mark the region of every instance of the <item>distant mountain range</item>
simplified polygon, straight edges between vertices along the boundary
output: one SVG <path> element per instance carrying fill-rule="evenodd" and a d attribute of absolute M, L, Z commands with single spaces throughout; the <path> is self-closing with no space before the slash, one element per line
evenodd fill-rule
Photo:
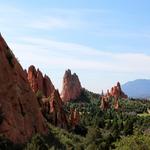
<path fill-rule="evenodd" d="M 129 97 L 136 98 L 150 98 L 150 80 L 146 79 L 136 79 L 138 80 L 130 81 L 122 85 L 122 89 Z"/>

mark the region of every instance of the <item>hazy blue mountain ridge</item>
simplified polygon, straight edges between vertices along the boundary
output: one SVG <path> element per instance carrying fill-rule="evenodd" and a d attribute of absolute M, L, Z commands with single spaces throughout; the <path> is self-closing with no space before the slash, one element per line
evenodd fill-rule
<path fill-rule="evenodd" d="M 150 98 L 150 79 L 136 79 L 138 80 L 130 81 L 122 85 L 122 89 L 129 97 L 136 98 Z"/>

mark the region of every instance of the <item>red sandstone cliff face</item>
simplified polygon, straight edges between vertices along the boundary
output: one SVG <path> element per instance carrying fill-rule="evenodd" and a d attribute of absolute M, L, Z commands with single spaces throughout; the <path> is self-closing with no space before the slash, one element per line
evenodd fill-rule
<path fill-rule="evenodd" d="M 60 97 L 58 90 L 55 90 L 54 86 L 51 81 L 49 77 L 45 75 L 44 77 L 43 75 L 39 69 L 36 70 L 34 66 L 30 66 L 27 74 L 30 85 L 34 93 L 41 91 L 43 94 L 43 99 L 41 96 L 41 100 L 39 100 L 42 112 L 46 119 L 56 126 L 64 128 L 67 128 L 68 124 L 68 123 L 65 111 L 63 109 L 63 103 L 61 98 Z"/>
<path fill-rule="evenodd" d="M 63 78 L 63 86 L 61 94 L 61 97 L 64 102 L 68 101 L 73 100 L 79 97 L 81 93 L 82 89 L 81 84 L 78 77 L 75 73 L 73 74 L 72 75 L 70 70 L 67 70 L 65 73 L 64 77 Z"/>
<path fill-rule="evenodd" d="M 60 99 L 60 95 L 58 91 L 59 90 L 54 90 L 53 93 L 52 93 L 50 98 L 43 98 L 43 104 L 42 109 L 43 115 L 47 114 L 47 116 L 46 116 L 49 121 L 56 126 L 63 128 L 67 128 L 68 124 L 68 122 L 66 114 L 63 107 L 63 103 L 61 97 Z"/>
<path fill-rule="evenodd" d="M 70 113 L 68 115 L 64 110 L 64 103 L 63 103 L 61 98 L 60 97 L 58 90 L 54 90 L 54 92 L 52 94 L 50 98 L 43 98 L 42 101 L 42 112 L 43 114 L 47 119 L 49 121 L 56 126 L 63 128 L 67 128 L 66 129 L 70 126 L 69 125 L 74 128 L 75 126 L 79 124 L 80 120 L 80 116 L 79 112 L 75 109 L 70 109 Z"/>
<path fill-rule="evenodd" d="M 53 120 L 55 125 L 60 127 L 67 128 L 68 122 L 66 117 L 66 113 L 64 112 L 62 99 L 60 97 L 58 90 L 55 90 L 52 95 L 50 101 L 50 109 L 52 114 L 53 112 Z"/>
<path fill-rule="evenodd" d="M 107 92 L 105 95 L 102 95 L 101 100 L 101 108 L 104 110 L 110 107 L 109 104 L 110 98 L 114 98 L 114 109 L 118 110 L 119 106 L 118 100 L 120 99 L 118 98 L 125 98 L 125 100 L 128 96 L 122 91 L 119 81 L 116 86 L 112 87 L 110 93 L 108 89 Z"/>
<path fill-rule="evenodd" d="M 0 104 L 2 113 L 4 118 L 0 124 L 0 133 L 4 135 L 11 140 L 16 143 L 23 143 L 27 141 L 33 134 L 38 132 L 41 133 L 45 134 L 47 131 L 46 124 L 44 119 L 39 109 L 37 100 L 29 85 L 26 74 L 12 52 L 11 51 L 4 40 L 0 34 Z"/>
<path fill-rule="evenodd" d="M 45 75 L 44 78 L 42 73 L 38 68 L 37 71 L 33 65 L 29 67 L 28 72 L 27 74 L 30 85 L 34 93 L 38 92 L 36 91 L 41 91 L 44 96 L 47 97 L 51 96 L 51 95 L 55 89 L 54 86 L 51 81 L 49 77 Z"/>

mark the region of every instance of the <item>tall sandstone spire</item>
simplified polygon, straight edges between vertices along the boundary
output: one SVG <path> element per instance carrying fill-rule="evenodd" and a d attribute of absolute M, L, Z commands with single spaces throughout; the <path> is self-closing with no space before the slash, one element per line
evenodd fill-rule
<path fill-rule="evenodd" d="M 71 74 L 71 70 L 68 69 L 65 73 L 63 79 L 63 85 L 61 95 L 62 100 L 65 102 L 76 99 L 80 96 L 82 89 L 81 84 L 78 77 L 75 73 L 73 74 Z"/>
<path fill-rule="evenodd" d="M 32 135 L 38 132 L 39 133 L 45 134 L 47 131 L 46 124 L 44 119 L 39 108 L 37 100 L 34 93 L 33 93 L 31 89 L 25 72 L 6 43 L 1 35 L 0 36 L 0 104 L 2 121 L 0 123 L 0 133 L 15 143 L 23 143 L 27 141 Z"/>

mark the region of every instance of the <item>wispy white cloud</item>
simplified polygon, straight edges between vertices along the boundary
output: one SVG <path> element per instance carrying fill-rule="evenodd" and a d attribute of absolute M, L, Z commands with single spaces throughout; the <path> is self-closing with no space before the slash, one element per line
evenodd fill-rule
<path fill-rule="evenodd" d="M 105 14 L 109 12 L 108 10 L 96 9 L 89 9 L 85 8 L 81 9 L 77 8 L 69 9 L 55 8 L 51 8 L 49 9 L 47 11 L 47 9 L 43 11 L 42 15 L 40 14 L 38 14 L 38 17 L 33 18 L 30 22 L 29 24 L 28 22 L 28 27 L 31 27 L 37 29 L 51 30 L 52 29 L 67 29 L 67 30 L 71 28 L 72 29 L 84 29 L 91 25 L 91 24 L 95 24 L 94 23 L 87 21 L 86 18 L 90 13 L 90 15 L 99 14 Z"/>
<path fill-rule="evenodd" d="M 41 10 L 40 14 L 39 12 L 34 13 L 20 8 L 8 5 L 0 5 L 0 21 L 2 28 L 2 29 L 8 27 L 8 31 L 10 27 L 11 28 L 20 29 L 37 30 L 43 30 L 62 29 L 77 29 L 86 25 L 87 22 L 80 18 L 79 11 L 75 10 L 67 9 L 60 9 L 54 8 L 47 10 Z M 87 11 L 91 11 L 89 10 L 84 10 Z"/>
<path fill-rule="evenodd" d="M 0 13 L 9 13 L 7 14 L 12 13 L 22 13 L 22 11 L 16 7 L 10 5 L 6 5 L 2 4 L 0 6 Z"/>
<path fill-rule="evenodd" d="M 144 31 L 139 31 L 141 30 L 135 31 L 136 30 L 128 31 L 124 31 L 117 29 L 113 28 L 112 30 L 112 28 L 108 29 L 110 28 L 102 30 L 91 32 L 91 34 L 99 37 L 103 37 L 116 38 L 124 38 L 131 39 L 131 38 L 133 39 L 142 38 L 140 39 L 145 38 L 150 38 L 150 34 L 147 30 L 146 32 Z"/>
<path fill-rule="evenodd" d="M 56 16 L 48 15 L 50 16 L 43 16 L 39 18 L 41 19 L 31 19 L 33 20 L 29 23 L 28 23 L 27 27 L 34 29 L 50 30 L 55 29 L 75 29 L 80 27 L 84 24 L 83 23 L 81 20 L 77 19 L 76 20 L 73 16 L 72 18 L 70 17 L 66 18 L 68 17 Z"/>
<path fill-rule="evenodd" d="M 78 13 L 80 14 L 84 13 L 88 14 L 86 13 L 99 13 L 102 14 L 109 13 L 113 12 L 107 9 L 99 9 L 85 8 L 69 8 L 71 9 L 67 8 L 68 9 L 64 8 L 51 8 L 45 11 L 51 12 L 60 13 L 60 14 L 65 13 L 69 14 L 68 13 L 74 14 L 75 12 L 75 14 Z"/>
<path fill-rule="evenodd" d="M 27 26 L 37 29 L 35 28 L 44 29 L 50 29 L 48 30 L 55 28 L 69 28 L 70 26 L 70 22 L 67 20 L 61 19 L 63 18 L 50 17 L 46 17 L 46 18 L 38 20 L 32 21 L 34 22 L 30 21 L 32 22 Z"/>
<path fill-rule="evenodd" d="M 142 53 L 118 53 L 106 52 L 101 50 L 97 50 L 93 48 L 78 44 L 61 42 L 47 39 L 31 38 L 25 37 L 27 38 L 22 38 L 22 42 L 24 42 L 24 44 L 18 44 L 12 43 L 11 46 L 22 62 L 26 63 L 26 66 L 32 64 L 30 63 L 37 64 L 41 64 L 47 66 L 47 65 L 50 67 L 55 66 L 55 68 L 72 68 L 90 70 L 96 70 L 114 72 L 123 73 L 136 73 L 145 72 L 150 73 L 149 67 L 150 65 L 150 56 Z"/>

